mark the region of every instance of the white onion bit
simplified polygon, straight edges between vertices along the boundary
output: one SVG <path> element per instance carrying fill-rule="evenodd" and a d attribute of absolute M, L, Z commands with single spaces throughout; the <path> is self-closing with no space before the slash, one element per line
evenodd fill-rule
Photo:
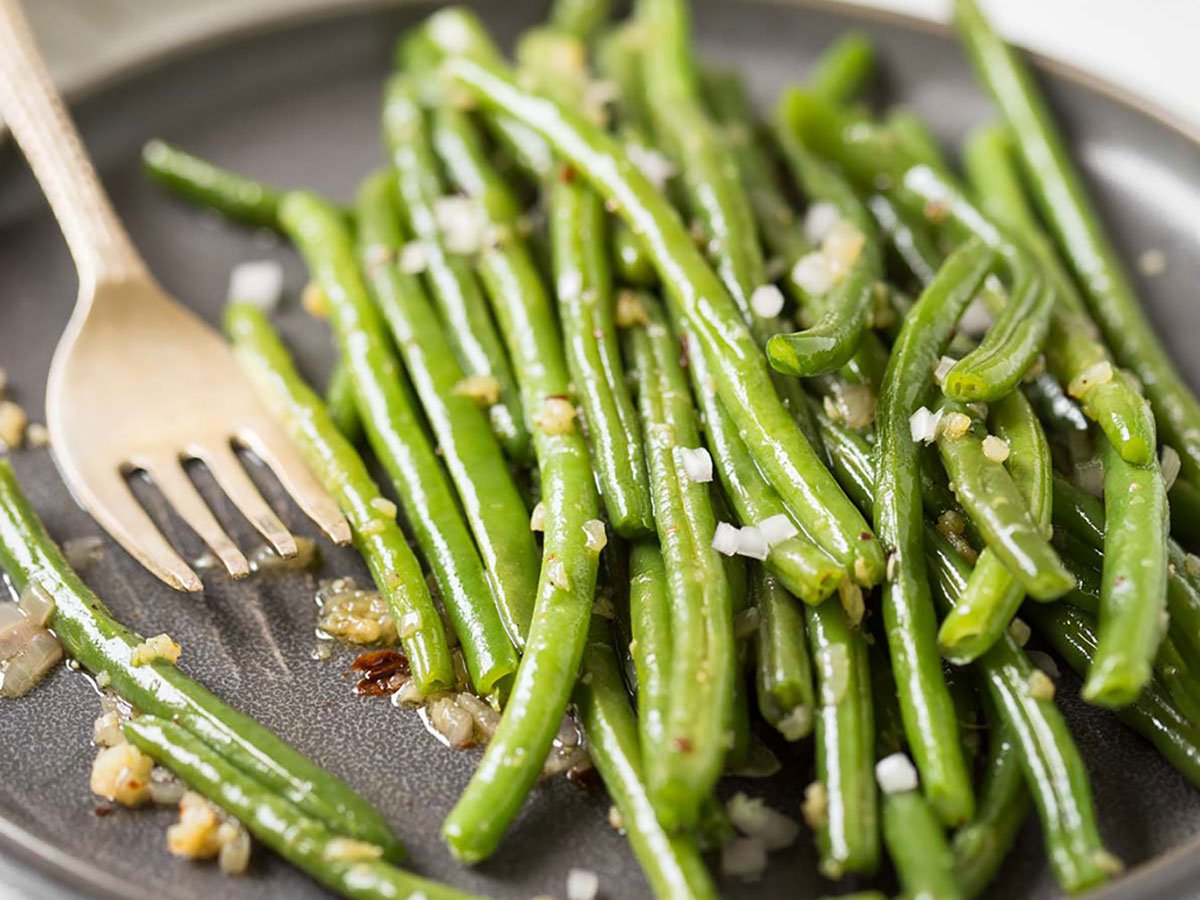
<path fill-rule="evenodd" d="M 767 284 L 757 287 L 753 292 L 750 299 L 751 307 L 755 314 L 762 318 L 773 318 L 779 315 L 784 307 L 785 299 L 781 290 L 775 284 Z"/>
<path fill-rule="evenodd" d="M 471 254 L 477 252 L 482 245 L 487 224 L 483 212 L 478 203 L 468 198 L 459 196 L 446 196 L 436 199 L 434 206 L 434 215 L 439 228 L 443 235 L 446 249 L 452 253 L 461 254 Z"/>
<path fill-rule="evenodd" d="M 760 529 L 754 526 L 746 526 L 738 529 L 737 546 L 737 554 L 743 556 L 759 560 L 765 560 L 769 553 L 769 547 L 766 538 Z"/>
<path fill-rule="evenodd" d="M 607 544 L 607 537 L 604 522 L 598 519 L 591 519 L 584 523 L 583 527 L 586 535 L 586 540 L 585 545 L 588 549 L 597 554 L 601 552 Z"/>
<path fill-rule="evenodd" d="M 1177 480 L 1181 467 L 1181 460 L 1177 451 L 1169 445 L 1164 445 L 1161 452 L 1160 463 L 1166 491 L 1170 491 Z"/>
<path fill-rule="evenodd" d="M 693 448 L 681 447 L 676 447 L 675 452 L 678 463 L 683 470 L 688 480 L 694 483 L 708 483 L 713 481 L 713 462 L 708 450 L 702 447 Z"/>
<path fill-rule="evenodd" d="M 876 778 L 880 788 L 885 794 L 893 794 L 917 790 L 918 785 L 918 778 L 916 770 L 909 758 L 903 753 L 895 753 L 879 761 L 876 766 Z"/>
<path fill-rule="evenodd" d="M 940 408 L 935 414 L 926 407 L 922 406 L 910 416 L 909 420 L 911 437 L 914 442 L 929 444 L 936 440 L 938 428 L 942 418 L 944 410 Z"/>
<path fill-rule="evenodd" d="M 745 836 L 759 839 L 768 852 L 783 849 L 793 845 L 799 836 L 800 828 L 798 822 L 766 805 L 762 798 L 752 798 L 739 791 L 727 802 L 727 810 L 732 824 Z"/>
<path fill-rule="evenodd" d="M 934 377 L 935 383 L 939 386 L 943 384 L 946 376 L 952 367 L 956 364 L 957 360 L 947 356 L 942 356 L 939 361 L 934 371 Z"/>
<path fill-rule="evenodd" d="M 238 264 L 231 271 L 227 298 L 231 302 L 245 302 L 257 307 L 265 312 L 271 312 L 276 308 L 282 295 L 283 281 L 283 270 L 280 262 L 273 260 L 260 260 Z"/>
<path fill-rule="evenodd" d="M 799 529 L 786 514 L 781 513 L 769 517 L 758 522 L 756 527 L 761 531 L 769 546 L 774 546 L 799 534 Z"/>
<path fill-rule="evenodd" d="M 628 158 L 656 188 L 661 190 L 671 178 L 677 174 L 677 168 L 669 159 L 659 152 L 636 143 L 632 143 L 626 147 Z"/>
<path fill-rule="evenodd" d="M 425 271 L 428 265 L 428 255 L 425 246 L 416 240 L 407 243 L 401 248 L 397 264 L 400 270 L 407 274 L 419 274 Z"/>
<path fill-rule="evenodd" d="M 958 324 L 959 330 L 972 337 L 981 337 L 986 333 L 993 323 L 993 318 L 984 301 L 979 297 L 971 302 L 963 313 Z"/>
<path fill-rule="evenodd" d="M 805 235 L 809 242 L 815 245 L 821 243 L 840 219 L 840 213 L 836 205 L 827 201 L 822 201 L 810 205 L 805 213 L 803 226 Z"/>
<path fill-rule="evenodd" d="M 997 463 L 1002 463 L 1010 456 L 1010 445 L 1003 439 L 994 435 L 987 435 L 982 442 L 982 450 L 985 457 L 990 460 Z"/>
<path fill-rule="evenodd" d="M 837 279 L 837 273 L 826 257 L 821 252 L 814 252 L 802 256 L 794 265 L 790 274 L 792 280 L 803 290 L 810 295 L 821 296 L 828 292 L 834 285 Z"/>
<path fill-rule="evenodd" d="M 719 552 L 727 556 L 732 556 L 737 552 L 739 541 L 739 528 L 727 522 L 719 522 L 716 527 L 711 546 Z"/>
<path fill-rule="evenodd" d="M 763 842 L 755 838 L 736 838 L 723 845 L 721 853 L 721 870 L 724 875 L 739 878 L 746 881 L 756 881 L 761 877 L 767 866 L 767 852 Z"/>
<path fill-rule="evenodd" d="M 567 894 L 568 900 L 594 900 L 599 890 L 599 879 L 597 874 L 589 869 L 573 868 L 568 872 L 567 881 Z"/>

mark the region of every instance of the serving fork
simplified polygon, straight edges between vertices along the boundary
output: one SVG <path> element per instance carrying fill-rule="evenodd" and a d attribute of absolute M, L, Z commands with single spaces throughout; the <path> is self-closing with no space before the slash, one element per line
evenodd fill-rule
<path fill-rule="evenodd" d="M 343 543 L 351 537 L 347 522 L 251 390 L 226 344 L 211 327 L 166 294 L 150 273 L 112 207 L 41 58 L 17 0 L 0 0 L 0 111 L 29 162 L 60 225 L 78 271 L 79 291 L 74 311 L 53 356 L 47 387 L 47 423 L 54 460 L 75 498 L 134 558 L 173 588 L 195 592 L 203 587 L 198 576 L 166 539 L 134 495 L 127 480 L 131 472 L 145 472 L 172 507 L 235 578 L 249 572 L 247 560 L 197 490 L 183 464 L 190 459 L 202 462 L 228 497 L 282 557 L 297 553 L 296 541 L 245 471 L 235 449 L 246 448 L 266 463 L 299 506 L 334 540 Z"/>

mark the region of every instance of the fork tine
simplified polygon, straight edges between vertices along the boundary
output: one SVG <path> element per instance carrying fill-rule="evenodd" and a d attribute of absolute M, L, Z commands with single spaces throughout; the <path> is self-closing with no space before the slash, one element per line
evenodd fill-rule
<path fill-rule="evenodd" d="M 205 464 L 225 493 L 282 558 L 296 555 L 298 549 L 294 538 L 273 510 L 264 499 L 256 486 L 246 473 L 241 462 L 230 445 L 195 447 L 195 456 Z"/>
<path fill-rule="evenodd" d="M 224 565 L 231 577 L 239 578 L 249 574 L 249 566 L 246 558 L 230 538 L 199 493 L 183 468 L 180 459 L 174 456 L 143 461 L 143 467 L 174 510 L 203 541 Z"/>
<path fill-rule="evenodd" d="M 284 488 L 301 508 L 333 542 L 347 545 L 352 538 L 349 524 L 335 502 L 315 478 L 305 462 L 285 435 L 272 422 L 264 422 L 239 434 L 239 440 L 269 466 Z"/>
<path fill-rule="evenodd" d="M 69 479 L 79 502 L 120 545 L 153 574 L 177 590 L 195 592 L 203 591 L 203 584 L 199 578 L 165 538 L 140 504 L 119 472 L 115 470 L 109 475 Z"/>

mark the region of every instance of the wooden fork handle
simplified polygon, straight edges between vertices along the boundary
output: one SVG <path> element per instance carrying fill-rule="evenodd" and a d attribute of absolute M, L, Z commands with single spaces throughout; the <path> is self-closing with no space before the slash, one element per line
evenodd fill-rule
<path fill-rule="evenodd" d="M 116 215 L 75 128 L 44 64 L 18 0 L 0 0 L 0 114 L 10 127 L 43 190 L 60 225 L 74 259 L 82 285 L 127 279 L 145 274 L 145 266 Z M 81 291 L 81 296 L 90 295 L 91 291 Z"/>

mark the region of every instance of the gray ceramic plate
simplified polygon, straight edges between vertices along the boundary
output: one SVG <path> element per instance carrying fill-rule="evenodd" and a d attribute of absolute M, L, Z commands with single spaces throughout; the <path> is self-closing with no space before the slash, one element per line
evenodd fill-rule
<path fill-rule="evenodd" d="M 149 634 L 167 630 L 185 645 L 184 667 L 376 800 L 411 849 L 416 870 L 495 896 L 562 895 L 570 866 L 596 870 L 607 898 L 645 897 L 647 888 L 625 843 L 606 823 L 607 801 L 559 780 L 536 790 L 495 859 L 471 872 L 456 867 L 436 837 L 440 822 L 468 778 L 476 756 L 446 750 L 426 733 L 417 717 L 353 695 L 344 672 L 349 650 L 324 663 L 313 662 L 314 580 L 307 575 L 234 584 L 211 578 L 204 598 L 173 595 L 112 546 L 85 576 L 125 621 Z M 166 287 L 215 323 L 231 264 L 266 255 L 284 260 L 292 289 L 304 283 L 301 268 L 290 252 L 177 205 L 143 182 L 135 161 L 146 138 L 162 135 L 214 159 L 280 183 L 309 185 L 347 199 L 360 175 L 380 162 L 376 117 L 392 39 L 422 11 L 411 5 L 367 10 L 240 37 L 163 62 L 80 102 L 78 120 L 123 218 Z M 296 871 L 260 851 L 247 878 L 224 880 L 212 868 L 175 861 L 164 850 L 165 811 L 116 812 L 100 818 L 87 784 L 97 697 L 84 677 L 63 668 L 27 700 L 0 706 L 0 853 L 40 873 L 38 891 L 76 895 L 191 898 L 319 897 L 324 892 Z M 1200 276 L 1200 150 L 1183 132 L 1076 76 L 1054 71 L 1047 83 L 1118 241 L 1130 259 L 1149 247 L 1167 252 L 1168 274 L 1141 286 L 1154 320 L 1196 384 L 1200 366 L 1188 345 L 1200 322 L 1192 297 Z M 828 7 L 757 2 L 696 2 L 696 25 L 705 51 L 745 68 L 761 101 L 804 72 L 822 46 L 849 26 L 866 30 L 882 48 L 887 94 L 911 102 L 951 142 L 989 112 L 953 40 L 928 26 Z M 1200 795 L 1110 717 L 1078 703 L 1070 680 L 1059 691 L 1092 774 L 1106 840 L 1136 871 L 1107 894 L 1111 897 L 1183 896 L 1199 869 Z M 61 239 L 12 147 L 0 150 L 0 362 L 10 373 L 15 395 L 32 411 L 40 410 L 49 356 L 70 309 L 76 283 Z M 45 451 L 25 451 L 13 458 L 19 475 L 55 537 L 64 540 L 98 532 L 65 492 Z M 777 855 L 764 881 L 753 887 L 723 885 L 730 895 L 816 897 L 831 889 L 817 879 L 807 836 L 796 850 Z M 994 896 L 1053 896 L 1036 825 L 1031 824 L 1008 862 Z M 292 305 L 280 317 L 307 373 L 320 382 L 329 363 L 328 335 Z M 741 785 L 793 813 L 811 762 L 802 750 L 783 755 L 787 774 L 768 783 Z M 504 41 L 535 20 L 540 0 L 494 0 L 479 7 Z M 364 575 L 352 553 L 327 549 L 328 571 Z M 255 543 L 244 524 L 223 504 L 218 509 L 248 546 Z M 196 553 L 200 549 L 184 528 L 168 523 L 173 538 Z M 286 510 L 297 531 L 312 532 L 296 511 Z"/>

